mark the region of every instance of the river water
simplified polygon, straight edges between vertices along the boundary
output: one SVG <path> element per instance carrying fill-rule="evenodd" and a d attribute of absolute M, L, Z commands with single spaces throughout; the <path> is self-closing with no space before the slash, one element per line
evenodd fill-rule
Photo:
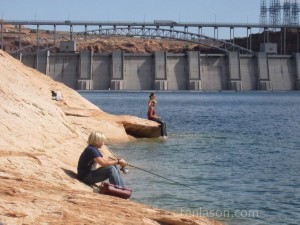
<path fill-rule="evenodd" d="M 299 224 L 300 218 L 300 92 L 256 92 L 242 93 L 228 92 L 212 93 L 190 92 L 157 92 L 157 113 L 167 122 L 168 130 L 168 141 L 157 139 L 144 139 L 126 144 L 109 146 L 117 154 L 126 159 L 132 164 L 140 167 L 167 178 L 184 184 L 196 190 L 190 189 L 186 187 L 130 167 L 130 171 L 125 177 L 126 185 L 134 190 L 132 200 L 138 202 L 169 210 L 186 215 L 194 215 L 207 216 L 223 222 L 228 225 Z M 105 111 L 114 114 L 126 114 L 146 118 L 148 98 L 149 92 L 80 92 L 81 95 Z"/>

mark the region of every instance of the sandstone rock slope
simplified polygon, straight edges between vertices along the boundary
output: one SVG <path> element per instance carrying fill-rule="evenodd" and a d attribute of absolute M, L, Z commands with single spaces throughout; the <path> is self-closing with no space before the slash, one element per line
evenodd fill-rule
<path fill-rule="evenodd" d="M 0 51 L 0 131 L 1 135 L 0 144 L 0 224 L 136 224 L 220 224 L 206 218 L 190 217 L 179 215 L 132 202 L 102 195 L 93 192 L 92 188 L 76 180 L 76 166 L 79 155 L 85 146 L 88 134 L 93 130 L 100 130 L 104 132 L 110 142 L 127 142 L 133 139 L 132 135 L 140 133 L 145 137 L 158 131 L 156 123 L 130 116 L 123 116 L 109 115 L 83 98 L 75 91 L 30 68 L 26 67 L 2 51 Z M 63 94 L 63 101 L 56 101 L 51 99 L 51 91 L 58 88 Z M 107 150 L 106 156 L 110 155 Z"/>

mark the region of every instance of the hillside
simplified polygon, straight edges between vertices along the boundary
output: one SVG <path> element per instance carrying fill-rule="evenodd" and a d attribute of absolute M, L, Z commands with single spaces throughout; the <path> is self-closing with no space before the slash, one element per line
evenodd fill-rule
<path fill-rule="evenodd" d="M 140 134 L 145 137 L 151 133 L 159 131 L 156 123 L 128 115 L 119 116 L 107 114 L 83 98 L 76 92 L 40 73 L 23 65 L 2 51 L 0 51 L 0 114 L 1 118 L 0 125 L 1 138 L 0 143 L 0 197 L 1 201 L 0 210 L 0 224 L 73 224 L 147 224 L 151 225 L 160 224 L 187 224 L 216 225 L 221 224 L 203 217 L 190 217 L 176 214 L 133 202 L 93 193 L 92 188 L 78 181 L 75 174 L 78 158 L 86 144 L 87 135 L 93 130 L 101 130 L 108 138 L 108 143 L 134 141 L 133 135 Z M 52 100 L 50 90 L 59 89 L 63 94 L 63 101 Z M 110 156 L 109 152 L 105 150 L 105 157 Z"/>

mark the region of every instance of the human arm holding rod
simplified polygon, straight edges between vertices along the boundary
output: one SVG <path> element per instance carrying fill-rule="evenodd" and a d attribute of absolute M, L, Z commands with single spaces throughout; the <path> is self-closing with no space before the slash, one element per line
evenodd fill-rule
<path fill-rule="evenodd" d="M 127 162 L 123 159 L 118 159 L 110 158 L 110 160 L 107 160 L 102 157 L 96 157 L 98 158 L 94 158 L 94 161 L 98 163 L 101 167 L 104 167 L 112 165 L 121 165 L 119 166 L 123 167 L 127 165 Z"/>

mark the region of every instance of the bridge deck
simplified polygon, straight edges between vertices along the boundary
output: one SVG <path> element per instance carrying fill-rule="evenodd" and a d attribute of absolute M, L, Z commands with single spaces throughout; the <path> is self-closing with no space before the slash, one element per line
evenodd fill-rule
<path fill-rule="evenodd" d="M 56 25 L 89 26 L 147 26 L 152 27 L 161 26 L 184 27 L 213 27 L 211 28 L 217 27 L 240 28 L 294 28 L 299 29 L 300 25 L 274 25 L 270 24 L 248 23 L 225 23 L 217 22 L 213 23 L 205 22 L 187 22 L 165 21 L 142 22 L 126 21 L 73 21 L 67 20 L 63 21 L 47 20 L 4 20 L 0 22 L 1 24 L 24 25 Z"/>

